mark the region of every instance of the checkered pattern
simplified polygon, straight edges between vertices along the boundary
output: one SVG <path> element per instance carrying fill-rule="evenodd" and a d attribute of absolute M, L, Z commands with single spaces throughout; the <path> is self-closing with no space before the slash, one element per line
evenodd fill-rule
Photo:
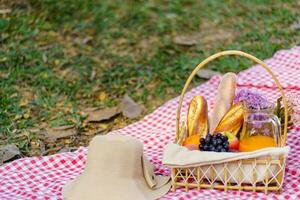
<path fill-rule="evenodd" d="M 64 153 L 43 157 L 23 158 L 4 165 L 0 167 L 0 200 L 13 199 L 62 199 L 61 193 L 63 185 L 68 181 L 74 178 L 84 170 L 87 148 L 81 147 L 76 152 L 70 153 Z M 142 120 L 119 130 L 112 132 L 111 134 L 129 135 L 137 138 L 144 142 L 144 152 L 156 168 L 156 172 L 169 176 L 170 171 L 161 164 L 163 148 L 166 144 L 173 141 L 175 136 L 175 125 L 176 111 L 179 98 L 177 97 L 167 102 Z M 287 161 L 286 174 L 282 194 L 270 193 L 268 194 L 239 191 L 231 191 L 225 192 L 217 190 L 213 190 L 203 189 L 199 191 L 195 189 L 185 193 L 183 189 L 178 189 L 174 192 L 170 192 L 161 199 L 242 199 L 300 199 L 300 126 L 295 126 L 289 132 L 287 143 L 291 148 Z M 283 50 L 278 52 L 270 59 L 266 60 L 267 63 L 278 76 L 283 86 L 286 93 L 291 93 L 300 95 L 300 47 L 295 47 L 289 50 Z M 257 89 L 263 92 L 268 98 L 274 99 L 280 95 L 271 79 L 261 67 L 255 66 L 239 74 L 238 84 L 239 88 L 244 88 Z M 188 92 L 185 97 L 182 110 L 182 116 L 186 115 L 188 103 L 194 95 L 201 95 L 205 96 L 211 108 L 217 85 L 220 80 L 219 76 L 212 77 L 212 79 Z"/>

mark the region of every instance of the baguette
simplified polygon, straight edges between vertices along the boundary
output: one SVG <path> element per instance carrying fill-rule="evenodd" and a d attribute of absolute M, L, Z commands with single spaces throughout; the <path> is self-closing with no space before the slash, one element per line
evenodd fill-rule
<path fill-rule="evenodd" d="M 214 131 L 214 133 L 216 133 L 228 131 L 235 135 L 237 135 L 237 134 L 241 128 L 243 123 L 243 116 L 244 110 L 243 112 L 243 107 L 242 103 L 236 103 L 238 104 L 234 104 L 224 116 Z"/>
<path fill-rule="evenodd" d="M 235 96 L 236 84 L 236 74 L 231 72 L 224 75 L 223 75 L 222 79 L 218 87 L 217 92 L 214 103 L 214 107 L 210 116 L 209 126 L 210 128 L 210 133 L 214 132 L 217 126 L 223 117 L 228 111 L 231 107 Z"/>
<path fill-rule="evenodd" d="M 189 105 L 187 117 L 187 122 L 188 136 L 195 135 L 200 135 L 200 137 L 205 137 L 208 132 L 208 113 L 207 102 L 203 96 L 195 96 L 191 101 Z"/>

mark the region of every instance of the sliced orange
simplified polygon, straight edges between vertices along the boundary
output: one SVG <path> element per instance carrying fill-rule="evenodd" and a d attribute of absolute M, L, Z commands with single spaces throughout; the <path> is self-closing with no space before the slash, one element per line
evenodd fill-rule
<path fill-rule="evenodd" d="M 192 135 L 186 138 L 183 143 L 183 146 L 192 145 L 199 145 L 200 143 L 200 139 L 201 135 L 199 134 L 195 135 Z"/>

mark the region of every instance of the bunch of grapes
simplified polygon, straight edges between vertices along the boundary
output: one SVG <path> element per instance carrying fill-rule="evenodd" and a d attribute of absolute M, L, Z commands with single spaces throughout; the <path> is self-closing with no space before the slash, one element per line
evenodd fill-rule
<path fill-rule="evenodd" d="M 220 133 L 216 133 L 218 134 L 210 135 L 212 134 L 206 134 L 208 135 L 204 138 L 201 138 L 200 140 L 200 144 L 199 149 L 202 151 L 206 151 L 223 152 L 228 152 L 229 150 L 229 143 L 228 138 Z"/>

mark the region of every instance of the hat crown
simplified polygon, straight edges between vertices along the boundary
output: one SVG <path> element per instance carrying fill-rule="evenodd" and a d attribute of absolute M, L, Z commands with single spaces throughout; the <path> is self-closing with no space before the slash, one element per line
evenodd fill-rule
<path fill-rule="evenodd" d="M 130 137 L 117 135 L 116 136 L 110 135 L 112 136 L 99 136 L 94 138 L 90 143 L 88 152 L 86 168 L 85 172 L 103 171 L 103 173 L 108 173 L 113 176 L 117 176 L 125 178 L 131 178 L 135 176 L 139 176 L 143 173 L 141 165 L 143 152 L 143 147 L 142 143 L 138 140 Z"/>

